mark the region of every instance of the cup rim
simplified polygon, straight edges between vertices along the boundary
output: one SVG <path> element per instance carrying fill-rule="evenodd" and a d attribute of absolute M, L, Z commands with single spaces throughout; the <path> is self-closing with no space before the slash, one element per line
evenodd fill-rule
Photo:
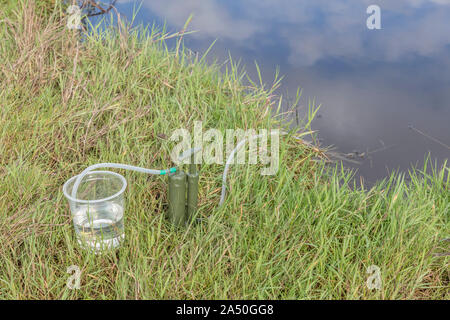
<path fill-rule="evenodd" d="M 125 190 L 127 186 L 127 182 L 125 178 L 121 175 L 117 173 L 111 171 L 95 170 L 96 171 L 91 171 L 86 174 L 86 175 L 95 174 L 101 173 L 108 174 L 118 177 L 122 182 L 122 188 L 116 193 L 112 195 L 105 198 L 93 200 L 84 200 L 73 198 L 67 191 L 68 185 L 75 179 L 80 175 L 78 175 L 72 177 L 64 183 L 63 188 L 63 193 L 65 197 L 69 200 L 77 203 L 86 204 L 98 203 L 106 201 L 113 199 L 122 194 Z"/>

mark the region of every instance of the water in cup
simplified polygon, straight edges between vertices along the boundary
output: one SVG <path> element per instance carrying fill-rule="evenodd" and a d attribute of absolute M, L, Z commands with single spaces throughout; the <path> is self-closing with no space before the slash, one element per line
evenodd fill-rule
<path fill-rule="evenodd" d="M 73 220 L 77 239 L 80 245 L 97 250 L 101 250 L 109 248 L 116 248 L 124 238 L 124 225 L 123 220 L 124 212 L 123 207 L 116 203 L 113 202 L 109 202 L 101 206 L 91 206 L 87 205 L 79 207 L 73 214 Z"/>

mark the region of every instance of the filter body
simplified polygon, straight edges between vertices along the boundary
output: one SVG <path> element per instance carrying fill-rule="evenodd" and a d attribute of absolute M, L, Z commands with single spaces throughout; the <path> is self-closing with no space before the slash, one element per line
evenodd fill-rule
<path fill-rule="evenodd" d="M 188 191 L 187 192 L 187 220 L 190 221 L 192 220 L 197 210 L 198 200 L 198 188 L 199 176 L 198 172 L 194 172 L 196 173 L 188 173 L 187 176 Z"/>
<path fill-rule="evenodd" d="M 181 170 L 169 175 L 169 209 L 167 213 L 167 217 L 169 221 L 173 224 L 177 226 L 181 226 L 185 224 L 187 220 L 186 209 L 186 176 L 185 172 Z"/>

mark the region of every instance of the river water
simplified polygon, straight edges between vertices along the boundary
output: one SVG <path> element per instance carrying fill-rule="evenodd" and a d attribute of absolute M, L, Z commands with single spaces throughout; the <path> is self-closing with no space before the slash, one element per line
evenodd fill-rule
<path fill-rule="evenodd" d="M 407 170 L 413 165 L 421 166 L 427 153 L 440 165 L 450 154 L 450 0 L 376 0 L 380 10 L 380 29 L 368 29 L 367 19 L 373 24 L 372 12 L 366 9 L 376 1 L 354 0 L 148 0 L 140 1 L 118 0 L 115 5 L 120 14 L 130 20 L 140 3 L 141 5 L 133 24 L 166 24 L 169 31 L 180 31 L 189 15 L 194 14 L 189 29 L 198 31 L 185 37 L 185 46 L 202 55 L 213 41 L 217 40 L 208 56 L 210 60 L 224 61 L 230 56 L 241 61 L 252 78 L 256 79 L 255 60 L 260 67 L 264 81 L 270 84 L 278 67 L 284 79 L 278 93 L 290 98 L 301 87 L 303 95 L 297 107 L 302 115 L 311 100 L 321 107 L 311 128 L 318 131 L 318 139 L 322 146 L 334 146 L 335 150 L 360 163 L 347 163 L 370 184 L 396 170 Z"/>

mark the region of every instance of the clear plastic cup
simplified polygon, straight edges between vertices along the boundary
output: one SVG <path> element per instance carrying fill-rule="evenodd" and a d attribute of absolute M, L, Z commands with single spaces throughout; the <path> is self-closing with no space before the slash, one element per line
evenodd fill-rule
<path fill-rule="evenodd" d="M 76 199 L 72 197 L 72 190 L 75 182 L 78 176 L 74 176 L 65 183 L 63 187 L 63 193 L 68 200 L 78 243 L 85 248 L 97 251 L 108 249 L 117 248 L 124 238 L 124 194 L 127 184 L 125 178 L 119 174 L 108 171 L 92 171 L 84 176 L 78 188 Z"/>

